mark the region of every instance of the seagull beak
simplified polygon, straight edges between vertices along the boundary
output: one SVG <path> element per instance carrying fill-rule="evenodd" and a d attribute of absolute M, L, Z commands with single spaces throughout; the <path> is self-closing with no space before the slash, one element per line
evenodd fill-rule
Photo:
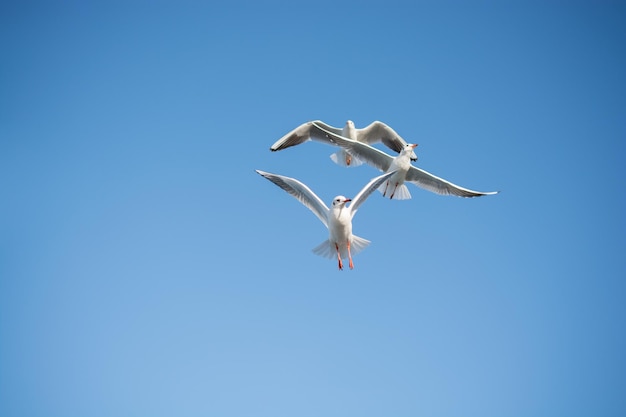
<path fill-rule="evenodd" d="M 346 198 L 345 202 L 349 202 L 353 200 L 352 199 Z"/>
<path fill-rule="evenodd" d="M 417 144 L 413 144 L 411 145 L 414 150 L 418 145 L 419 144 Z"/>

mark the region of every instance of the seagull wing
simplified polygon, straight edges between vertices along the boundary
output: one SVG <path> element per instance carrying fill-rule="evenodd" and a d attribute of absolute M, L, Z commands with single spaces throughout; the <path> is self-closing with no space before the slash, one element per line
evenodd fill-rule
<path fill-rule="evenodd" d="M 416 185 L 421 188 L 443 195 L 453 195 L 461 197 L 476 197 L 496 194 L 499 192 L 482 192 L 470 190 L 456 185 L 448 181 L 438 177 L 412 165 L 406 175 L 406 180 Z"/>
<path fill-rule="evenodd" d="M 329 209 L 319 197 L 303 183 L 293 178 L 275 174 L 268 173 L 260 170 L 256 170 L 257 173 L 269 180 L 290 194 L 301 202 L 305 206 L 311 210 L 321 221 L 328 229 L 328 215 Z"/>
<path fill-rule="evenodd" d="M 313 122 L 313 124 L 319 131 L 324 133 L 330 143 L 334 144 L 341 147 L 357 158 L 375 167 L 381 171 L 386 172 L 389 168 L 394 158 L 375 148 L 367 144 L 363 143 L 344 137 L 317 124 L 317 122 Z"/>
<path fill-rule="evenodd" d="M 338 134 L 341 134 L 342 130 L 326 124 L 319 120 L 304 123 L 285 135 L 273 144 L 270 148 L 271 151 L 278 151 L 293 146 L 301 144 L 311 139 L 327 143 L 332 144 L 328 139 L 324 133 L 314 127 L 314 124 L 321 127 L 325 130 Z"/>
<path fill-rule="evenodd" d="M 379 121 L 375 121 L 364 128 L 356 130 L 358 141 L 371 145 L 378 142 L 381 142 L 395 152 L 400 153 L 408 143 L 401 137 L 390 127 L 384 123 Z"/>
<path fill-rule="evenodd" d="M 385 181 L 397 171 L 393 171 L 384 174 L 380 176 L 376 177 L 369 181 L 361 191 L 353 198 L 349 208 L 351 212 L 351 216 L 353 217 L 361 204 Z"/>

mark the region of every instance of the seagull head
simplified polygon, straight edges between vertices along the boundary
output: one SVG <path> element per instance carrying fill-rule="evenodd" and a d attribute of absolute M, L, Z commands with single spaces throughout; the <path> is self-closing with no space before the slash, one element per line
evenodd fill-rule
<path fill-rule="evenodd" d="M 351 120 L 347 120 L 346 125 L 346 127 L 350 128 L 354 128 L 355 126 L 353 121 Z"/>
<path fill-rule="evenodd" d="M 417 155 L 415 154 L 414 149 L 419 145 L 417 144 L 408 144 L 406 145 L 405 145 L 401 153 L 409 155 L 410 159 L 413 161 L 417 161 L 418 159 Z"/>
<path fill-rule="evenodd" d="M 334 198 L 332 204 L 333 208 L 340 208 L 344 207 L 346 203 L 351 201 L 351 199 L 344 197 L 346 196 L 339 195 Z"/>

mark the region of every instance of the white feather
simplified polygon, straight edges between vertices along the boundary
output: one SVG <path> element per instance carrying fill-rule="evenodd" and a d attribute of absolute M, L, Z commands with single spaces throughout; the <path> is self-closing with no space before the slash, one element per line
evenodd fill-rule
<path fill-rule="evenodd" d="M 411 199 L 411 195 L 409 190 L 406 184 L 401 184 L 394 186 L 391 181 L 387 181 L 381 185 L 377 190 L 384 196 L 396 200 L 404 200 Z"/>
<path fill-rule="evenodd" d="M 327 239 L 314 248 L 312 250 L 316 255 L 330 259 L 333 259 L 335 256 L 335 251 L 334 244 L 328 239 Z"/>
<path fill-rule="evenodd" d="M 331 160 L 338 165 L 345 167 L 354 167 L 362 165 L 363 163 L 361 160 L 351 155 L 345 150 L 342 149 L 335 153 L 330 155 Z"/>

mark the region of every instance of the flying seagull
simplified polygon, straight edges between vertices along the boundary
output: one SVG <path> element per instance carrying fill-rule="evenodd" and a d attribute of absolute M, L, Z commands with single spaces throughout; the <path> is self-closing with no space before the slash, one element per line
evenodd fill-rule
<path fill-rule="evenodd" d="M 390 127 L 379 121 L 375 121 L 366 127 L 361 129 L 356 129 L 354 123 L 349 119 L 343 128 L 337 128 L 329 125 L 319 120 L 309 122 L 304 123 L 285 135 L 271 146 L 270 151 L 277 151 L 303 143 L 309 140 L 314 140 L 333 145 L 334 143 L 328 139 L 325 133 L 327 131 L 369 145 L 380 142 L 396 152 L 400 153 L 407 143 Z M 357 166 L 364 163 L 342 149 L 331 155 L 331 159 L 340 166 Z M 415 161 L 418 159 L 415 153 L 411 153 L 411 159 Z"/>
<path fill-rule="evenodd" d="M 296 198 L 316 215 L 329 231 L 329 238 L 313 249 L 315 254 L 332 259 L 336 254 L 339 270 L 343 269 L 342 259 L 348 259 L 350 270 L 354 267 L 352 259 L 352 253 L 356 254 L 369 245 L 370 241 L 352 234 L 352 220 L 359 207 L 375 189 L 392 176 L 394 172 L 386 173 L 369 181 L 361 191 L 352 199 L 339 195 L 333 198 L 330 210 L 321 199 L 303 183 L 293 178 L 257 170 L 256 172 L 272 182 Z M 350 202 L 349 206 L 345 205 Z"/>
<path fill-rule="evenodd" d="M 480 192 L 461 187 L 421 169 L 411 165 L 411 157 L 417 144 L 405 144 L 397 157 L 393 157 L 367 144 L 344 137 L 326 129 L 313 121 L 314 126 L 325 133 L 328 140 L 341 147 L 350 154 L 384 172 L 396 171 L 385 183 L 380 186 L 379 191 L 391 199 L 410 199 L 411 195 L 404 182 L 408 181 L 422 188 L 438 194 L 447 195 L 453 195 L 461 197 L 476 197 L 497 194 L 497 192 Z"/>

